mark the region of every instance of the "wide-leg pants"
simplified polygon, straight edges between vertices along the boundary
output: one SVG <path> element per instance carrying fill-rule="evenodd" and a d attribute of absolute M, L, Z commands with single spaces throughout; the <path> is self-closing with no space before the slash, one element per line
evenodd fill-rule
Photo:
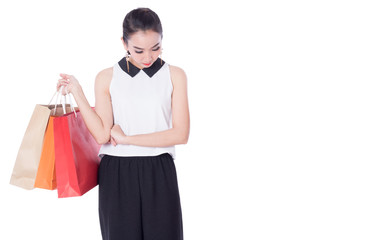
<path fill-rule="evenodd" d="M 121 157 L 106 155 L 101 159 L 99 170 L 99 214 L 101 230 L 103 240 L 183 240 L 183 228 L 181 206 L 175 165 L 172 157 L 168 152 L 157 156 L 145 156 Z"/>

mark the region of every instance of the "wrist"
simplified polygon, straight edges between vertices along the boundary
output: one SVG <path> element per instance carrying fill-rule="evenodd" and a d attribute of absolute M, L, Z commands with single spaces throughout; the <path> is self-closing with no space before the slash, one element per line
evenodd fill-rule
<path fill-rule="evenodd" d="M 71 89 L 71 93 L 74 95 L 72 96 L 80 95 L 78 94 L 82 93 L 82 89 L 81 85 L 77 84 L 79 85 L 73 86 L 73 88 Z"/>
<path fill-rule="evenodd" d="M 128 145 L 128 136 L 127 136 L 123 134 L 117 133 L 113 133 L 111 136 L 114 140 L 117 143 L 115 144 Z"/>
<path fill-rule="evenodd" d="M 120 143 L 121 141 L 121 144 L 129 145 L 129 136 L 125 135 L 121 136 Z"/>

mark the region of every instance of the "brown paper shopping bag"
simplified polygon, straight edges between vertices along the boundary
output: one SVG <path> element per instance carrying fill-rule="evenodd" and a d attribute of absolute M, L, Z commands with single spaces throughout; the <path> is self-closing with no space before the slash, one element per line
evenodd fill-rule
<path fill-rule="evenodd" d="M 11 177 L 10 184 L 27 189 L 33 189 L 36 176 L 39 164 L 43 143 L 45 130 L 48 122 L 51 110 L 46 106 L 39 105 L 37 104 L 34 110 L 23 138 L 20 148 L 19 148 L 16 160 Z"/>

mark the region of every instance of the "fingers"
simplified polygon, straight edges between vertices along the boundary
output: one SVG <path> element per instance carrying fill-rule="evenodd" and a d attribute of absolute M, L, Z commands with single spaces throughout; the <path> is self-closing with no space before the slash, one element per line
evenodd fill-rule
<path fill-rule="evenodd" d="M 64 74 L 65 73 L 60 73 L 60 76 L 64 79 L 68 79 L 72 77 L 72 75 Z"/>
<path fill-rule="evenodd" d="M 68 85 L 70 82 L 68 80 L 60 79 L 58 81 L 58 85 Z"/>
<path fill-rule="evenodd" d="M 60 75 L 62 78 L 63 79 L 71 81 L 77 81 L 77 80 L 73 75 L 69 75 L 64 73 L 60 73 Z"/>
<path fill-rule="evenodd" d="M 69 87 L 70 81 L 65 79 L 59 79 L 57 85 L 57 91 L 60 91 L 60 89 L 63 85 L 64 88 L 62 92 L 62 95 L 67 95 L 67 90 L 68 90 L 70 89 L 66 89 Z"/>
<path fill-rule="evenodd" d="M 59 79 L 57 85 L 57 90 L 58 92 L 61 86 L 67 87 L 69 83 L 69 81 L 63 79 Z"/>
<path fill-rule="evenodd" d="M 70 82 L 66 80 L 62 79 L 58 81 L 60 85 L 68 85 Z"/>
<path fill-rule="evenodd" d="M 67 94 L 66 89 L 67 89 L 69 93 L 72 93 L 74 88 L 74 90 L 78 89 L 79 85 L 79 83 L 77 79 L 72 75 L 67 74 L 63 73 L 60 73 L 60 75 L 62 78 L 58 80 L 57 86 L 57 90 L 59 91 L 61 86 L 64 86 L 65 88 L 63 91 L 63 95 L 65 95 Z"/>
<path fill-rule="evenodd" d="M 113 137 L 111 137 L 110 142 L 113 146 L 116 146 L 117 144 Z"/>
<path fill-rule="evenodd" d="M 66 86 L 64 87 L 68 86 L 69 82 L 70 84 L 70 80 L 68 80 L 74 76 L 68 74 L 62 73 L 60 73 L 60 75 L 62 78 L 58 80 L 57 87 L 57 89 L 58 91 L 61 86 Z"/>

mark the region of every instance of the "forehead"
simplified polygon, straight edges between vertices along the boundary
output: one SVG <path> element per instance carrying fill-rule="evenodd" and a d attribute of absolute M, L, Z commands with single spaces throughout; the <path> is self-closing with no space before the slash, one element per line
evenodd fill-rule
<path fill-rule="evenodd" d="M 131 45 L 142 48 L 150 48 L 154 46 L 156 44 L 161 41 L 161 36 L 160 34 L 156 32 L 151 30 L 143 31 L 140 30 L 140 31 L 130 35 L 130 37 L 128 41 L 129 45 Z"/>

